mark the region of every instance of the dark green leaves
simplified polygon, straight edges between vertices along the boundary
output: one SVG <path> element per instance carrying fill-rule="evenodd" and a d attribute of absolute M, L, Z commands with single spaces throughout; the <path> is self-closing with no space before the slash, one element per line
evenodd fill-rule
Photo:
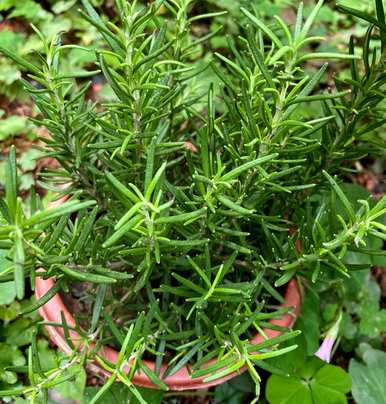
<path fill-rule="evenodd" d="M 16 63 L 22 67 L 27 70 L 27 71 L 39 76 L 41 75 L 41 71 L 34 65 L 27 61 L 26 59 L 22 58 L 13 51 L 10 50 L 3 47 L 0 47 L 0 53 L 11 59 Z"/>
<path fill-rule="evenodd" d="M 11 146 L 10 152 L 7 165 L 6 166 L 5 178 L 6 190 L 5 189 L 6 195 L 6 205 L 3 205 L 5 213 L 4 217 L 8 217 L 10 219 L 14 222 L 16 213 L 17 197 L 18 188 L 17 187 L 17 178 L 16 155 L 16 150 L 14 146 Z"/>
<path fill-rule="evenodd" d="M 25 226 L 31 226 L 49 221 L 69 213 L 75 212 L 88 207 L 95 205 L 96 202 L 92 200 L 83 202 L 76 200 L 71 200 L 60 205 L 56 207 L 45 210 L 35 214 L 30 218 L 25 221 Z"/>
<path fill-rule="evenodd" d="M 246 171 L 256 167 L 257 166 L 263 163 L 271 160 L 277 157 L 279 155 L 276 153 L 273 154 L 261 157 L 243 164 L 237 167 L 232 170 L 221 176 L 221 181 L 227 182 L 232 180 L 236 178 Z"/>
<path fill-rule="evenodd" d="M 101 17 L 89 0 L 84 0 L 82 15 L 97 33 L 98 43 L 89 48 L 61 44 L 59 36 L 44 42 L 43 63 L 39 67 L 0 50 L 27 70 L 34 83 L 23 81 L 39 112 L 33 121 L 50 132 L 43 154 L 58 161 L 60 168 L 42 173 L 41 186 L 68 201 L 44 209 L 39 198 L 31 198 L 30 210 L 19 200 L 15 149 L 11 149 L 6 175 L 5 198 L 1 201 L 0 246 L 6 248 L 6 263 L 0 269 L 0 280 L 16 289 L 4 300 L 23 296 L 27 277 L 32 287 L 40 277 L 54 277 L 57 283 L 38 300 L 22 310 L 27 313 L 50 301 L 57 292 L 69 290 L 75 293 L 81 283 L 80 298 L 89 305 L 87 333 L 77 325 L 67 324 L 63 313 L 61 327 L 69 345 L 70 330 L 77 330 L 83 352 L 77 352 L 65 363 L 85 363 L 92 358 L 111 375 L 90 402 L 106 398 L 117 381 L 127 386 L 129 396 L 142 403 L 146 401 L 132 382 L 137 370 L 159 389 L 168 389 L 160 372 L 162 361 L 169 360 L 167 374 L 172 375 L 189 365 L 194 376 L 204 376 L 209 383 L 247 367 L 255 385 L 254 395 L 259 395 L 260 378 L 255 365 L 272 372 L 276 366 L 263 361 L 290 354 L 300 344 L 278 345 L 297 335 L 270 321 L 288 314 L 288 307 L 273 307 L 284 302 L 281 288 L 296 277 L 308 283 L 331 278 L 336 289 L 354 272 L 383 258 L 379 247 L 373 247 L 372 239 L 385 240 L 386 198 L 376 202 L 366 196 L 355 198 L 342 183 L 360 158 L 382 152 L 384 55 L 377 50 L 384 47 L 384 9 L 378 0 L 374 16 L 354 12 L 373 24 L 362 39 L 351 39 L 347 53 L 321 52 L 314 43 L 321 38 L 309 36 L 324 1 L 319 0 L 303 22 L 303 4 L 299 6 L 293 34 L 280 16 L 266 22 L 256 10 L 241 9 L 240 15 L 247 24 L 210 53 L 208 39 L 219 40 L 216 30 L 201 34 L 194 23 L 210 18 L 224 18 L 221 11 L 196 16 L 188 1 L 156 1 L 149 5 L 117 0 L 114 19 Z M 342 402 L 349 387 L 348 376 L 335 368 L 310 361 L 299 366 L 299 374 L 290 369 L 290 381 L 283 370 L 268 382 L 270 402 L 320 400 Z M 81 372 L 66 370 L 47 379 L 33 344 L 29 354 L 31 360 L 27 370 L 31 384 L 23 393 L 47 395 L 47 389 L 77 378 Z M 358 312 L 360 331 L 369 338 L 382 331 L 383 321 L 363 321 L 382 312 L 371 298 Z M 81 82 L 98 72 L 104 76 L 104 101 L 89 102 L 89 84 Z M 65 66 L 67 52 L 77 51 L 96 56 L 88 70 Z M 317 305 L 309 305 L 315 315 L 306 335 L 309 353 L 314 350 L 319 330 Z M 108 362 L 99 354 L 101 343 L 121 347 L 116 365 Z M 284 333 L 255 345 L 249 342 L 257 333 L 264 337 L 268 329 Z M 351 74 L 334 80 L 325 73 L 338 70 L 347 63 Z M 149 357 L 156 361 L 155 369 L 143 359 Z M 340 65 L 327 66 L 328 60 L 337 60 Z M 363 59 L 356 47 L 363 43 Z M 324 60 L 318 67 L 308 61 Z"/>
<path fill-rule="evenodd" d="M 24 270 L 25 258 L 25 254 L 22 237 L 20 233 L 15 235 L 14 241 L 13 252 L 14 276 L 16 291 L 16 295 L 18 299 L 22 299 L 24 296 L 25 288 L 24 283 L 25 285 L 25 274 Z"/>
<path fill-rule="evenodd" d="M 323 173 L 331 185 L 334 191 L 337 195 L 343 204 L 348 215 L 350 219 L 350 220 L 354 221 L 355 219 L 355 214 L 352 206 L 348 199 L 341 189 L 335 181 L 328 173 L 324 171 Z"/>
<path fill-rule="evenodd" d="M 246 9 L 242 7 L 241 10 L 253 24 L 257 27 L 268 36 L 268 37 L 276 46 L 279 49 L 283 47 L 282 43 L 278 37 L 264 22 L 260 20 L 252 14 Z"/>

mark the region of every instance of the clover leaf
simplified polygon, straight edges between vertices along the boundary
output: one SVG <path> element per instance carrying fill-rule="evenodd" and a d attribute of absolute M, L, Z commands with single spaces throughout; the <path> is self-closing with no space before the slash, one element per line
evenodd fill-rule
<path fill-rule="evenodd" d="M 266 393 L 266 398 L 270 404 L 323 404 L 327 403 L 342 404 L 347 403 L 346 394 L 350 391 L 351 385 L 351 381 L 349 376 L 342 368 L 327 364 L 315 357 L 312 357 L 304 362 L 302 366 L 297 368 L 294 372 L 290 373 L 288 377 L 277 375 L 271 375 L 267 382 Z"/>
<path fill-rule="evenodd" d="M 352 393 L 356 403 L 359 404 L 377 404 L 386 403 L 386 386 L 385 382 L 386 378 L 386 353 L 369 347 L 363 354 L 363 364 L 354 359 L 350 359 L 349 369 L 349 373 L 352 379 Z"/>

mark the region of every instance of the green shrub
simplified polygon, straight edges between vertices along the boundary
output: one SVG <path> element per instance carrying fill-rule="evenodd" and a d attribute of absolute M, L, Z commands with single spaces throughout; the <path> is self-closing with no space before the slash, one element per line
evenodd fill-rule
<path fill-rule="evenodd" d="M 289 310 L 276 307 L 282 300 L 280 289 L 294 277 L 315 283 L 326 278 L 350 277 L 350 264 L 344 258 L 348 251 L 366 251 L 367 236 L 385 239 L 385 227 L 379 220 L 386 211 L 386 198 L 376 202 L 362 200 L 354 207 L 338 184 L 358 159 L 384 151 L 384 141 L 378 130 L 385 122 L 382 109 L 385 55 L 385 30 L 382 3 L 377 1 L 378 20 L 360 12 L 372 23 L 363 42 L 363 55 L 353 55 L 353 40 L 347 54 L 311 52 L 308 46 L 320 38 L 308 36 L 322 0 L 303 23 L 301 5 L 293 33 L 278 16 L 273 27 L 266 25 L 247 9 L 240 9 L 248 21 L 243 36 L 229 39 L 230 54 L 218 54 L 208 63 L 191 61 L 191 55 L 206 37 L 193 40 L 188 34 L 191 21 L 216 15 L 188 17 L 189 1 L 156 1 L 142 8 L 117 0 L 120 25 L 102 20 L 87 0 L 83 0 L 84 18 L 100 32 L 106 47 L 83 49 L 95 54 L 95 63 L 114 93 L 113 101 L 93 104 L 85 98 L 89 85 L 83 79 L 99 71 L 61 72 L 62 55 L 77 46 L 62 45 L 59 35 L 48 41 L 42 36 L 45 58 L 39 66 L 18 57 L 4 47 L 0 50 L 30 73 L 29 78 L 40 84 L 38 89 L 24 79 L 25 88 L 42 114 L 35 122 L 48 128 L 52 137 L 46 140 L 45 154 L 59 161 L 61 169 L 45 172 L 44 187 L 70 199 L 56 208 L 43 208 L 38 198 L 33 198 L 28 212 L 17 196 L 16 160 L 12 150 L 7 171 L 6 195 L 0 206 L 4 219 L 0 228 L 0 247 L 9 250 L 10 266 L 1 275 L 3 281 L 14 280 L 18 299 L 24 298 L 26 277 L 33 285 L 36 277 L 56 277 L 56 286 L 35 307 L 43 304 L 55 291 L 68 291 L 76 281 L 93 283 L 87 292 L 94 301 L 88 328 L 82 334 L 86 340 L 92 335 L 122 351 L 112 381 L 118 378 L 131 387 L 130 378 L 119 371 L 123 361 L 135 359 L 132 367 L 147 371 L 158 388 L 166 388 L 161 376 L 149 370 L 141 359 L 151 357 L 170 362 L 166 375 L 172 375 L 186 363 L 193 363 L 192 376 L 206 374 L 209 382 L 247 365 L 258 389 L 260 379 L 253 365 L 265 366 L 260 360 L 279 355 L 297 347 L 278 348 L 274 345 L 298 333 L 293 332 L 264 344 L 262 355 L 253 354 L 259 347 L 248 342 L 251 336 L 265 327 L 274 327 L 267 322 Z M 345 60 L 351 67 L 351 78 L 335 78 L 336 91 L 319 89 L 319 84 L 329 66 L 322 64 L 314 71 L 307 61 Z M 32 386 L 20 391 L 33 395 L 48 388 L 46 384 L 31 380 Z M 368 50 L 375 30 L 381 39 L 381 52 Z M 212 71 L 218 79 L 203 90 L 202 82 Z M 209 358 L 218 358 L 214 368 L 200 369 Z M 161 20 L 157 13 L 162 5 L 170 19 Z M 311 115 L 303 106 L 314 104 Z M 95 400 L 112 384 L 108 382 Z"/>

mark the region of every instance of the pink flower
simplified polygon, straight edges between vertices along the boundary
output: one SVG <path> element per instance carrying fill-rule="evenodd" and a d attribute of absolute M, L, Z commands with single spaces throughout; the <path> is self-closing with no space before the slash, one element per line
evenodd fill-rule
<path fill-rule="evenodd" d="M 327 335 L 323 341 L 321 345 L 314 355 L 318 357 L 322 360 L 328 363 L 330 362 L 332 349 L 335 341 L 335 338 L 331 337 Z"/>
<path fill-rule="evenodd" d="M 314 355 L 318 357 L 322 360 L 328 363 L 329 363 L 331 359 L 331 355 L 335 340 L 336 340 L 338 334 L 340 322 L 342 317 L 340 313 L 338 318 L 334 324 L 329 330 L 326 335 L 326 336 L 321 345 L 317 351 Z"/>

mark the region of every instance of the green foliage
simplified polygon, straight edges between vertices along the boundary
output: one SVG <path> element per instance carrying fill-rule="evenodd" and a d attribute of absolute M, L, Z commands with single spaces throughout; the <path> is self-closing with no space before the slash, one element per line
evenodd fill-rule
<path fill-rule="evenodd" d="M 29 24 L 33 24 L 41 30 L 45 35 L 50 36 L 62 31 L 67 31 L 77 36 L 80 45 L 92 42 L 97 42 L 96 33 L 90 30 L 86 31 L 83 23 L 77 13 L 77 1 L 52 1 L 48 8 L 42 6 L 40 2 L 32 0 L 25 1 L 11 0 L 3 0 L 0 5 L 0 9 L 6 17 L 4 29 L 0 30 L 0 44 L 6 48 L 11 48 L 14 53 L 20 56 L 25 57 L 32 61 L 36 58 L 32 51 L 41 49 L 41 43 L 38 35 L 30 31 Z M 21 76 L 24 74 L 24 68 L 15 64 L 4 58 L 0 58 L 0 93 L 5 95 L 11 99 L 25 99 L 20 81 Z M 70 70 L 76 68 L 78 69 L 89 62 L 78 59 L 79 64 L 69 60 L 67 68 Z"/>
<path fill-rule="evenodd" d="M 84 396 L 84 394 L 86 383 L 86 373 L 81 365 L 73 365 L 65 371 L 61 373 L 61 377 L 69 378 L 69 381 L 58 384 L 55 386 L 55 390 L 59 395 L 60 397 L 72 399 L 82 397 Z"/>
<path fill-rule="evenodd" d="M 109 390 L 103 398 L 103 402 L 107 404 L 116 404 L 125 403 L 129 401 L 134 404 L 138 404 L 139 402 L 135 396 L 130 392 L 129 388 L 122 384 L 114 384 Z M 137 388 L 143 398 L 147 403 L 158 404 L 162 403 L 163 392 L 158 390 L 142 388 Z M 85 389 L 85 393 L 81 400 L 81 404 L 88 404 L 92 399 L 99 391 L 100 387 L 88 387 Z"/>
<path fill-rule="evenodd" d="M 333 365 L 323 365 L 317 359 L 313 359 L 305 364 L 305 368 L 299 369 L 297 374 L 286 378 L 281 376 L 273 375 L 269 377 L 266 393 L 267 400 L 272 404 L 278 404 L 283 403 L 294 404 L 300 402 L 305 404 L 342 403 L 347 403 L 346 394 L 350 391 L 351 383 L 350 379 L 346 372 L 341 368 Z"/>
<path fill-rule="evenodd" d="M 372 342 L 376 345 L 379 345 L 382 333 L 386 331 L 386 310 L 380 308 L 380 292 L 379 287 L 375 280 L 371 277 L 368 271 L 359 271 L 353 275 L 352 279 L 346 282 L 347 294 L 344 301 L 346 309 L 343 319 L 343 336 L 347 339 L 342 345 L 344 349 L 353 349 L 359 342 L 365 338 L 368 342 Z"/>
<path fill-rule="evenodd" d="M 11 303 L 12 303 L 16 296 L 15 290 L 15 286 L 14 281 L 8 281 L 10 282 L 5 282 L 0 284 L 0 305 L 7 305 Z"/>
<path fill-rule="evenodd" d="M 26 348 L 31 344 L 34 334 L 38 329 L 38 323 L 39 319 L 35 313 L 21 318 L 19 316 L 20 312 L 30 305 L 30 301 L 26 300 L 20 302 L 12 301 L 14 296 L 11 296 L 13 290 L 11 282 L 7 282 L 1 286 L 8 289 L 1 290 L 0 323 L 0 390 L 19 390 L 22 386 L 22 381 L 26 368 L 28 357 L 25 352 Z M 48 348 L 48 342 L 42 338 L 37 341 L 37 351 L 42 359 L 42 363 L 45 370 L 55 368 L 57 365 L 56 355 Z"/>
<path fill-rule="evenodd" d="M 214 395 L 214 400 L 216 404 L 240 404 L 244 403 L 254 395 L 255 387 L 252 379 L 246 373 L 236 377 L 216 387 Z"/>
<path fill-rule="evenodd" d="M 349 376 L 341 367 L 326 364 L 318 358 L 312 357 L 307 358 L 304 343 L 300 340 L 298 343 L 301 349 L 282 358 L 275 361 L 270 361 L 269 364 L 273 366 L 273 374 L 268 378 L 266 389 L 266 398 L 270 404 L 288 403 L 289 404 L 302 403 L 306 404 L 311 403 L 317 404 L 332 403 L 347 403 L 346 394 L 351 390 L 351 381 Z"/>
<path fill-rule="evenodd" d="M 340 184 L 346 172 L 354 170 L 356 160 L 385 151 L 381 129 L 384 124 L 383 93 L 385 66 L 383 6 L 377 1 L 376 17 L 350 9 L 351 13 L 372 23 L 362 44 L 362 55 L 351 40 L 348 53 L 310 50 L 309 44 L 320 40 L 309 32 L 324 4 L 320 1 L 304 20 L 300 6 L 293 33 L 279 17 L 269 25 L 251 8 L 241 8 L 245 29 L 240 29 L 240 36 L 228 39 L 228 48 L 196 63 L 194 56 L 211 37 L 189 35 L 194 21 L 223 16 L 223 12 L 189 16 L 191 1 L 156 1 L 146 6 L 116 0 L 117 21 L 108 21 L 99 15 L 88 0 L 83 0 L 82 16 L 103 41 L 87 48 L 62 43 L 60 34 L 47 37 L 35 29 L 42 42 L 40 54 L 28 60 L 3 45 L 0 51 L 27 73 L 22 83 L 41 114 L 32 121 L 47 128 L 52 136 L 46 139 L 45 155 L 55 158 L 62 168 L 44 173 L 42 186 L 69 200 L 58 206 L 47 208 L 33 195 L 27 208 L 19 197 L 16 152 L 12 147 L 5 172 L 5 196 L 1 203 L 0 247 L 6 250 L 7 267 L 0 274 L 1 282 L 12 282 L 17 299 L 24 298 L 27 280 L 33 290 L 36 277 L 55 277 L 57 284 L 31 308 L 37 309 L 60 290 L 67 292 L 74 282 L 90 282 L 89 295 L 93 307 L 88 326 L 78 330 L 83 343 L 63 366 L 43 371 L 34 338 L 29 351 L 28 371 L 29 385 L 7 391 L 3 395 L 23 394 L 32 400 L 47 400 L 48 389 L 57 386 L 62 395 L 81 394 L 85 380 L 80 365 L 96 355 L 89 342 L 109 343 L 120 351 L 116 365 L 97 357 L 99 365 L 112 375 L 90 400 L 90 404 L 107 397 L 116 380 L 124 384 L 141 404 L 147 401 L 131 382 L 135 371 L 143 371 L 158 389 L 167 390 L 163 379 L 190 363 L 192 375 L 211 382 L 247 366 L 255 386 L 255 397 L 259 395 L 260 377 L 254 366 L 268 367 L 263 361 L 293 351 L 297 345 L 278 345 L 299 334 L 268 323 L 291 309 L 275 306 L 283 300 L 277 289 L 295 277 L 303 277 L 308 283 L 341 282 L 359 267 L 349 256 L 353 253 L 372 257 L 380 254 L 368 247 L 371 239 L 385 240 L 386 199 L 352 201 Z M 282 402 L 285 394 L 274 386 L 281 383 L 300 400 L 319 400 L 325 394 L 342 403 L 350 386 L 344 371 L 316 360 L 303 360 L 290 379 L 277 375 L 270 377 L 267 396 L 271 402 Z M 338 60 L 351 66 L 351 76 L 335 77 L 335 91 L 322 91 L 327 63 L 315 69 L 308 64 Z M 89 87 L 87 77 L 102 73 L 112 93 L 108 102 L 92 102 L 86 97 Z M 75 50 L 89 54 L 94 68 L 86 64 L 77 69 L 69 69 L 64 60 Z M 264 327 L 281 331 L 285 334 L 254 345 L 249 340 L 256 332 L 265 337 Z M 319 328 L 317 315 L 306 337 L 308 354 L 314 350 Z M 216 82 L 195 86 L 205 72 L 216 76 Z M 155 372 L 147 367 L 141 358 L 150 356 L 158 360 Z M 165 356 L 170 359 L 165 374 L 160 374 L 159 365 Z M 26 16 L 28 3 L 12 12 Z M 53 12 L 62 12 L 69 5 L 59 2 Z M 210 358 L 217 360 L 209 367 L 201 366 Z M 66 388 L 64 383 L 75 378 L 75 384 Z M 316 303 L 310 297 L 305 310 Z M 380 49 L 371 45 L 380 38 Z M 62 324 L 66 336 L 68 325 Z M 316 109 L 304 108 L 311 103 Z"/>
<path fill-rule="evenodd" d="M 321 328 L 323 324 L 321 316 L 321 309 L 320 311 L 321 302 L 316 291 L 310 287 L 307 292 L 302 301 L 301 315 L 300 316 L 296 323 L 296 328 L 302 331 L 305 341 L 306 352 L 308 356 L 313 355 L 318 349 L 320 341 Z M 334 320 L 338 307 L 335 308 L 334 316 L 331 315 L 330 322 Z"/>
<path fill-rule="evenodd" d="M 6 140 L 10 137 L 17 135 L 26 130 L 27 126 L 27 118 L 25 117 L 14 115 L 0 121 L 0 141 L 2 141 Z"/>
<path fill-rule="evenodd" d="M 340 262 L 350 271 L 350 277 L 345 279 L 335 279 L 330 275 L 326 273 L 321 282 L 307 287 L 308 292 L 302 303 L 302 314 L 296 326 L 301 330 L 307 341 L 307 351 L 310 356 L 318 349 L 320 331 L 327 330 L 343 310 L 343 319 L 341 327 L 341 347 L 348 352 L 353 350 L 361 342 L 366 341 L 379 348 L 381 342 L 381 336 L 385 326 L 385 310 L 380 308 L 381 295 L 379 286 L 371 274 L 371 268 L 375 266 L 385 266 L 385 253 L 382 240 L 371 236 L 365 238 L 366 247 L 360 251 L 355 246 L 342 253 Z M 366 189 L 353 184 L 344 184 L 343 189 L 348 199 L 349 203 L 354 209 L 358 209 L 361 205 L 358 201 L 368 200 L 371 206 L 374 206 L 370 194 Z M 324 196 L 322 206 L 326 204 L 325 208 L 331 211 L 333 215 L 339 214 L 346 218 L 345 208 L 343 203 L 334 199 L 334 194 Z M 328 225 L 328 221 L 321 221 L 321 225 L 324 229 Z M 384 222 L 384 217 L 381 217 L 381 222 Z"/>
<path fill-rule="evenodd" d="M 14 328 L 14 332 L 22 333 L 28 331 L 28 339 L 18 342 L 16 335 L 8 335 L 9 340 L 5 343 L 0 342 L 0 350 L 2 353 L 0 365 L 1 388 L 0 397 L 7 397 L 23 396 L 15 402 L 39 403 L 47 401 L 48 389 L 54 394 L 62 398 L 76 399 L 83 396 L 86 383 L 86 374 L 83 365 L 76 363 L 78 359 L 64 358 L 57 354 L 49 348 L 46 340 L 36 338 L 37 329 L 35 325 L 27 330 L 23 331 L 17 323 L 26 319 L 21 319 L 12 324 L 5 329 L 5 332 L 9 332 L 11 328 Z M 27 376 L 31 385 L 26 387 L 19 379 L 25 380 Z M 21 347 L 29 345 L 25 355 L 22 352 Z"/>
<path fill-rule="evenodd" d="M 0 385 L 2 389 L 7 388 L 7 387 L 16 383 L 18 379 L 16 373 L 10 370 L 8 370 L 14 366 L 22 366 L 26 364 L 26 360 L 23 354 L 17 346 L 4 343 L 0 343 L 0 351 L 1 355 L 0 366 Z"/>
<path fill-rule="evenodd" d="M 363 363 L 353 359 L 350 360 L 349 368 L 349 372 L 352 379 L 352 393 L 356 403 L 361 404 L 367 403 L 370 404 L 379 404 L 385 402 L 386 393 L 384 380 L 386 376 L 386 353 L 364 345 L 360 347 L 362 354 Z"/>

